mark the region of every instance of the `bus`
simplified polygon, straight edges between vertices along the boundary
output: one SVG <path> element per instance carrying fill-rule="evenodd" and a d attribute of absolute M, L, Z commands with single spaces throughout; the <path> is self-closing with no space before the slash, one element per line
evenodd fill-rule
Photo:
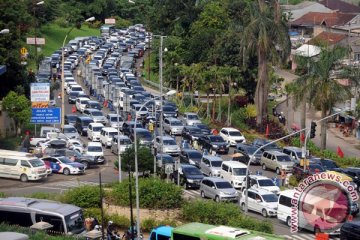
<path fill-rule="evenodd" d="M 218 226 L 200 223 L 190 223 L 173 229 L 171 235 L 171 240 L 228 240 L 233 239 L 248 240 L 252 239 L 267 240 L 273 240 L 286 239 L 284 238 L 273 235 L 244 229 L 236 228 L 225 226 Z"/>
<path fill-rule="evenodd" d="M 111 25 L 102 25 L 100 28 L 100 32 L 101 36 L 109 36 L 113 33 L 115 32 L 115 26 Z"/>
<path fill-rule="evenodd" d="M 7 198 L 0 198 L 0 221 L 12 225 L 19 225 L 25 227 L 29 227 L 38 222 L 45 222 L 50 223 L 53 227 L 49 229 L 55 233 L 63 234 L 64 233 L 69 235 L 80 234 L 85 231 L 83 214 L 81 208 L 76 206 L 48 200 L 19 197 L 9 197 Z"/>
<path fill-rule="evenodd" d="M 31 154 L 23 152 L 12 151 L 8 150 L 0 150 L 0 177 L 4 178 L 8 178 L 19 179 L 23 182 L 27 182 L 29 180 L 40 180 L 46 178 L 48 173 L 44 162 L 39 159 L 35 156 Z"/>

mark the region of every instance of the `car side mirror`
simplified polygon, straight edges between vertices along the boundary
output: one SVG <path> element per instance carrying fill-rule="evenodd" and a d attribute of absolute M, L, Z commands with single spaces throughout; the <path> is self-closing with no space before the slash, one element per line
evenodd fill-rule
<path fill-rule="evenodd" d="M 215 186 L 212 186 L 213 189 L 215 189 Z"/>
<path fill-rule="evenodd" d="M 259 199 L 257 199 L 256 202 L 261 203 L 259 202 L 263 202 Z"/>

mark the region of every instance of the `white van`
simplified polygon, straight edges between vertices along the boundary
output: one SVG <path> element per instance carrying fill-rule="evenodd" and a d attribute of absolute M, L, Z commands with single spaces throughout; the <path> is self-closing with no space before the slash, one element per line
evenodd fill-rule
<path fill-rule="evenodd" d="M 242 187 L 246 180 L 246 175 L 247 165 L 244 164 L 237 161 L 223 161 L 221 166 L 220 175 L 221 177 L 230 182 L 233 187 L 237 189 L 242 188 Z"/>
<path fill-rule="evenodd" d="M 100 135 L 101 131 L 105 126 L 101 123 L 90 123 L 88 126 L 87 135 L 88 133 L 88 139 L 94 142 L 95 141 L 100 141 Z"/>
<path fill-rule="evenodd" d="M 101 144 L 105 146 L 106 147 L 111 147 L 111 143 L 114 136 L 117 135 L 118 135 L 118 130 L 116 128 L 106 127 L 102 129 L 100 133 L 100 140 Z"/>
<path fill-rule="evenodd" d="M 82 113 L 84 112 L 87 102 L 91 100 L 89 98 L 81 97 L 79 98 L 77 98 L 75 104 L 77 111 L 81 112 Z"/>
<path fill-rule="evenodd" d="M 0 177 L 6 178 L 10 178 L 19 179 L 23 182 L 27 182 L 29 180 L 40 180 L 47 177 L 47 170 L 44 162 L 39 159 L 31 154 L 27 153 L 14 151 L 4 150 L 0 150 Z"/>

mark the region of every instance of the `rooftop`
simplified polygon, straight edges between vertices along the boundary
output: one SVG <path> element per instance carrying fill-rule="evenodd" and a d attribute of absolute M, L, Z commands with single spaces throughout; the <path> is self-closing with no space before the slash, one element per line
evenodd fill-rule
<path fill-rule="evenodd" d="M 334 33 L 330 32 L 323 32 L 321 33 L 309 41 L 308 43 L 314 45 L 318 45 L 322 43 L 326 43 L 329 45 L 337 44 L 338 43 L 345 39 L 347 36 L 343 34 Z"/>
<path fill-rule="evenodd" d="M 326 7 L 332 9 L 332 10 L 336 10 L 343 13 L 360 13 L 360 7 L 343 1 L 337 0 L 323 0 L 318 3 L 320 3 Z"/>
<path fill-rule="evenodd" d="M 337 26 L 341 26 L 346 24 L 352 20 L 356 15 L 357 14 L 347 13 L 343 13 L 337 12 L 329 13 L 309 12 L 298 19 L 289 23 L 293 26 L 298 26 L 311 27 L 321 25 L 323 25 L 327 27 Z"/>

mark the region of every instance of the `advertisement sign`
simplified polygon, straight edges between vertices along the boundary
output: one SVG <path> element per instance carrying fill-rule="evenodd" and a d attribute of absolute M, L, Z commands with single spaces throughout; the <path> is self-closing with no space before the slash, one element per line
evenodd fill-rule
<path fill-rule="evenodd" d="M 50 100 L 50 83 L 31 83 L 30 92 L 31 90 L 31 102 L 49 102 Z"/>
<path fill-rule="evenodd" d="M 26 39 L 27 43 L 27 44 L 36 45 L 34 44 L 39 45 L 45 45 L 45 38 L 28 38 Z"/>
<path fill-rule="evenodd" d="M 32 102 L 31 105 L 32 108 L 48 108 L 49 106 L 49 102 Z"/>
<path fill-rule="evenodd" d="M 30 122 L 34 124 L 59 124 L 61 121 L 61 108 L 32 108 L 32 114 Z"/>
<path fill-rule="evenodd" d="M 108 18 L 110 19 L 105 19 L 105 24 L 110 24 L 114 25 L 116 23 L 116 19 L 112 18 Z"/>

